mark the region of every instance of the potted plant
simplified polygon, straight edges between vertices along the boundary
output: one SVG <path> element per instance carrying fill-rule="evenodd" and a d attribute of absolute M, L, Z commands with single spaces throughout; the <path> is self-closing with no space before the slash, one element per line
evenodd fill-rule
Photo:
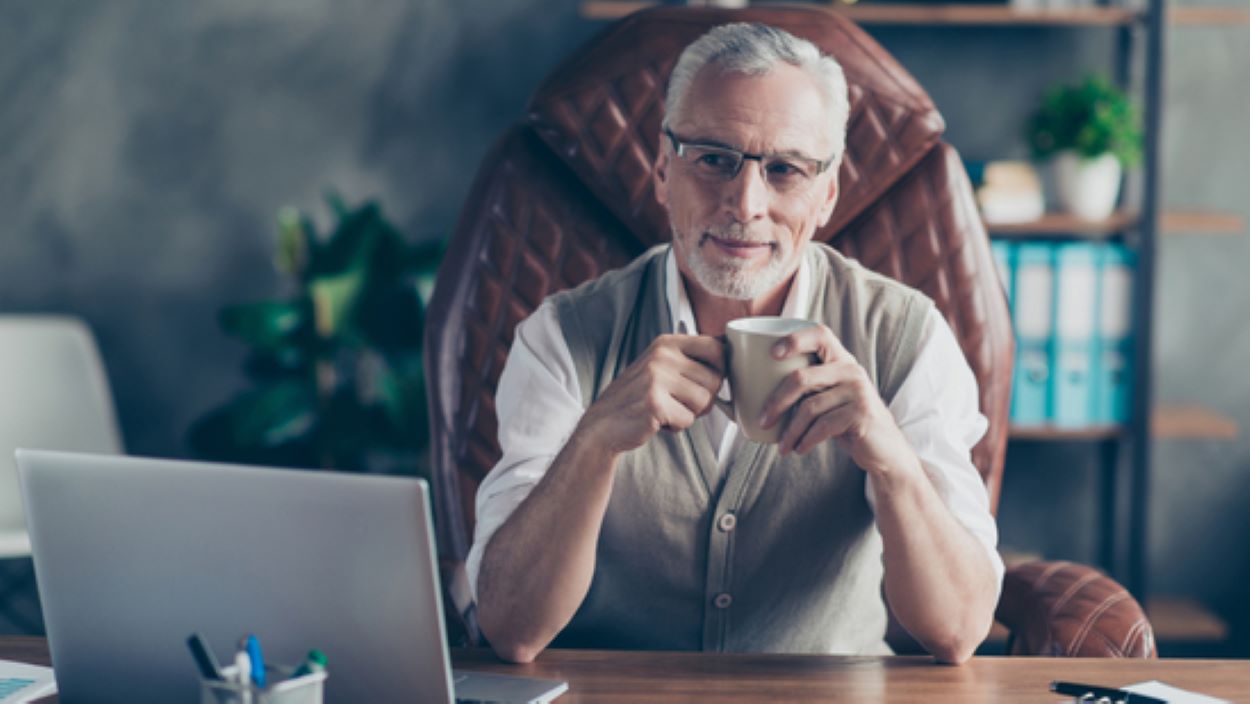
<path fill-rule="evenodd" d="M 373 202 L 349 209 L 336 195 L 327 199 L 337 221 L 329 235 L 318 235 L 310 220 L 291 208 L 279 214 L 275 268 L 288 279 L 289 295 L 278 299 L 225 306 L 218 318 L 223 330 L 252 346 L 244 368 L 254 385 L 205 415 L 189 431 L 189 444 L 196 455 L 213 460 L 356 471 L 421 474 L 427 466 L 428 425 L 422 362 L 424 307 L 441 256 L 442 244 L 409 245 Z"/>
<path fill-rule="evenodd" d="M 1031 118 L 1028 128 L 1028 137 L 1035 159 L 1051 159 L 1058 202 L 1064 209 L 1082 218 L 1093 220 L 1106 218 L 1113 212 L 1118 201 L 1123 168 L 1137 164 L 1141 154 L 1142 136 L 1139 111 L 1125 93 L 1104 77 L 1090 76 L 1077 85 L 1059 85 L 1047 92 L 1040 108 Z"/>

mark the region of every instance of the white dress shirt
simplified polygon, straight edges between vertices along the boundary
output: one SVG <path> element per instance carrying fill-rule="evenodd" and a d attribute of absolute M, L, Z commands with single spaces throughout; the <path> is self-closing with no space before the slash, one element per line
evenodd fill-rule
<path fill-rule="evenodd" d="M 519 324 L 498 385 L 496 402 L 502 458 L 480 484 L 476 499 L 476 529 L 466 568 L 471 593 L 477 598 L 477 581 L 484 549 L 489 540 L 539 482 L 576 427 L 584 411 L 579 380 L 553 304 L 545 300 L 533 314 Z M 971 459 L 970 451 L 989 425 L 979 411 L 976 381 L 945 319 L 934 308 L 926 319 L 917 358 L 888 408 L 950 512 L 984 547 L 1000 583 L 1005 568 L 996 550 L 997 531 L 985 486 Z M 698 335 L 692 309 L 671 249 L 666 256 L 667 300 L 676 328 Z M 704 422 L 723 473 L 739 439 L 738 425 L 715 406 Z M 784 317 L 808 318 L 812 276 L 804 256 L 782 310 Z M 875 506 L 871 475 L 866 483 L 866 499 Z"/>

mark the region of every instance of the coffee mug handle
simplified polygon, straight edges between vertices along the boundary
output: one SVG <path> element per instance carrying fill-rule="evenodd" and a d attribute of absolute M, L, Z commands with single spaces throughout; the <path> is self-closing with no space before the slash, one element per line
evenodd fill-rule
<path fill-rule="evenodd" d="M 737 421 L 732 399 L 726 400 L 718 394 L 714 396 L 714 403 L 719 408 L 732 420 L 736 422 Z"/>

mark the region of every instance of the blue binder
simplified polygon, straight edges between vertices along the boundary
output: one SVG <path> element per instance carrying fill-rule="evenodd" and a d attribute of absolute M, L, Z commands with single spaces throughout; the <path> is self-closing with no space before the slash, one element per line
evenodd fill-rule
<path fill-rule="evenodd" d="M 991 240 L 991 251 L 1009 304 L 1012 298 L 1014 261 L 1015 255 L 1013 243 L 1007 240 Z"/>
<path fill-rule="evenodd" d="M 1109 244 L 1102 250 L 1100 260 L 1100 291 L 1094 374 L 1094 422 L 1101 424 L 1123 424 L 1129 421 L 1131 394 L 1134 338 L 1132 328 L 1132 285 L 1136 262 L 1136 252 L 1123 244 Z"/>
<path fill-rule="evenodd" d="M 1013 423 L 1023 426 L 1035 426 L 1047 423 L 1051 417 L 1049 385 L 1052 356 L 1054 261 L 1052 245 L 1044 243 L 1029 242 L 1016 245 L 1012 301 L 1013 318 L 1017 336 L 1017 356 L 1014 373 L 1011 418 Z"/>
<path fill-rule="evenodd" d="M 1094 422 L 1093 372 L 1097 347 L 1096 320 L 1099 299 L 1098 282 L 1098 265 L 1102 245 L 1084 241 L 1059 244 L 1055 249 L 1055 280 L 1054 365 L 1050 387 L 1054 426 L 1066 428 L 1086 428 Z"/>

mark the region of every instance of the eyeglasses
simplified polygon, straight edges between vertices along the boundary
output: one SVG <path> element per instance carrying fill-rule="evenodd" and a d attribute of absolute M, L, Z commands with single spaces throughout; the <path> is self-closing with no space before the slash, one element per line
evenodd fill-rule
<path fill-rule="evenodd" d="M 686 160 L 697 177 L 710 182 L 729 182 L 737 177 L 746 161 L 751 160 L 759 163 L 765 180 L 774 191 L 781 193 L 799 191 L 808 185 L 833 164 L 834 156 L 824 161 L 796 155 L 753 154 L 719 145 L 688 142 L 676 136 L 668 127 L 664 127 L 664 132 L 671 142 L 677 156 Z"/>

